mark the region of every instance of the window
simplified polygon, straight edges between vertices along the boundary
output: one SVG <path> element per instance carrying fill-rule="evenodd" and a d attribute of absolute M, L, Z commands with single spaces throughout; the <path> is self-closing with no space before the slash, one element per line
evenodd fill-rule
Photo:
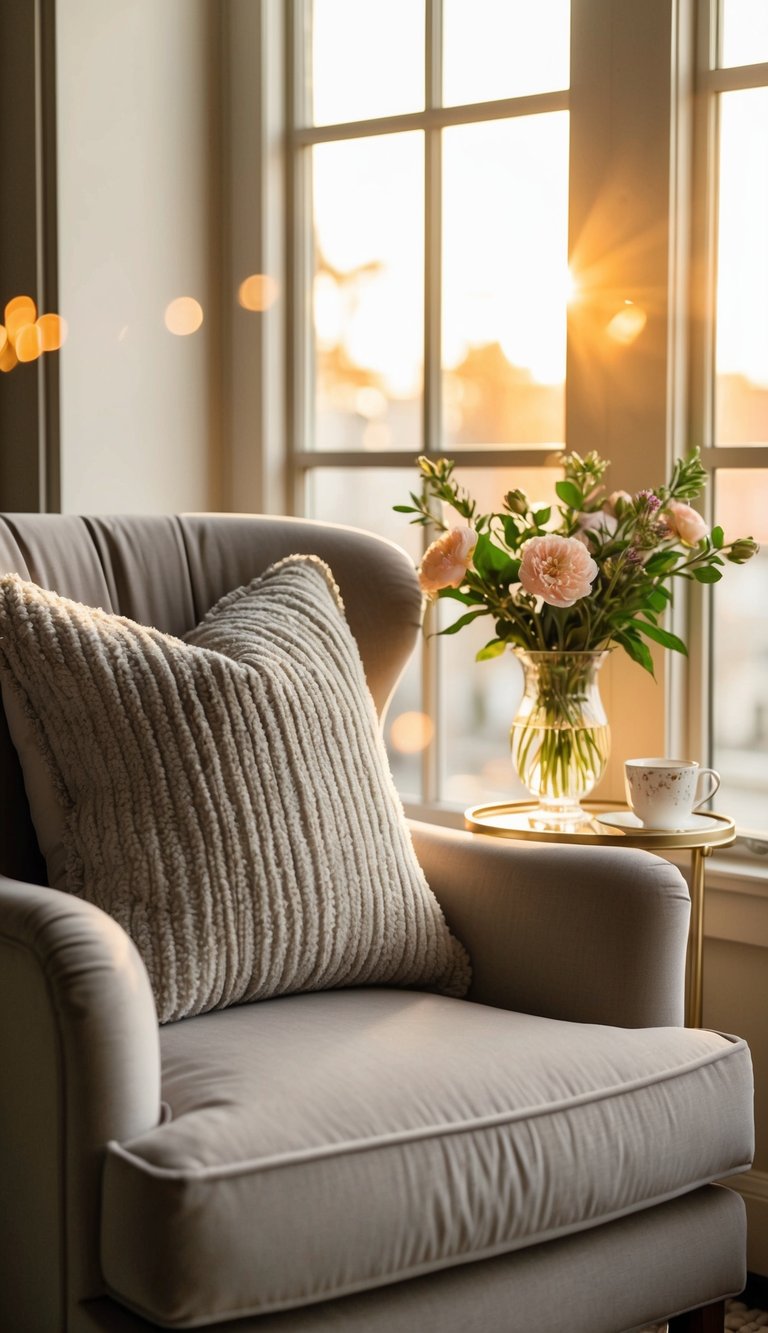
<path fill-rule="evenodd" d="M 415 484 L 418 453 L 453 456 L 462 480 L 492 507 L 510 486 L 520 485 L 545 501 L 552 495 L 558 450 L 595 448 L 613 462 L 609 483 L 631 490 L 663 481 L 674 458 L 695 439 L 712 471 L 714 507 L 725 528 L 768 541 L 764 518 L 768 451 L 768 306 L 764 247 L 768 210 L 768 56 L 763 0 L 697 4 L 698 34 L 685 30 L 679 10 L 657 0 L 633 7 L 602 0 L 368 0 L 291 0 L 286 48 L 292 102 L 287 124 L 290 305 L 288 460 L 291 493 L 298 512 L 378 530 L 418 556 L 422 532 L 391 511 Z M 614 756 L 603 786 L 619 800 L 623 755 L 686 749 L 722 768 L 727 804 L 750 829 L 768 825 L 768 611 L 766 555 L 730 574 L 721 592 L 675 607 L 693 649 L 688 669 L 658 656 L 656 686 L 629 662 L 611 661 L 602 686 L 613 731 Z M 400 789 L 417 809 L 516 795 L 505 739 L 519 687 L 509 657 L 477 665 L 471 631 L 450 638 L 425 637 L 389 709 L 386 736 Z M 636 336 L 616 339 L 614 316 L 634 306 Z M 698 62 L 698 110 L 693 123 L 690 93 Z"/>
<path fill-rule="evenodd" d="M 695 272 L 705 275 L 701 290 L 709 293 L 709 307 L 699 312 L 701 330 L 694 379 L 709 467 L 713 475 L 714 512 L 726 530 L 749 532 L 763 545 L 756 559 L 714 590 L 708 634 L 711 680 L 708 702 L 712 761 L 722 774 L 722 806 L 736 811 L 743 829 L 763 831 L 768 823 L 768 410 L 768 174 L 768 7 L 757 0 L 722 0 L 719 9 L 702 13 L 700 90 L 701 108 L 697 128 L 700 167 L 695 196 L 702 216 L 710 220 L 709 228 L 699 228 Z"/>

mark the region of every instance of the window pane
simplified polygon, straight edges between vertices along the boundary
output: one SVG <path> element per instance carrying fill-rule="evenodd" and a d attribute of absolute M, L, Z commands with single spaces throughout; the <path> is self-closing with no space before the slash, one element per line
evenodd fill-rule
<path fill-rule="evenodd" d="M 722 469 L 716 472 L 716 515 L 728 538 L 751 535 L 762 544 L 759 554 L 742 567 L 727 565 L 724 579 L 714 590 L 713 664 L 714 676 L 713 741 L 713 762 L 723 780 L 714 806 L 734 817 L 743 829 L 765 830 L 768 811 L 768 471 L 753 469 L 736 470 Z"/>
<path fill-rule="evenodd" d="M 444 102 L 448 105 L 458 105 L 568 88 L 570 79 L 570 0 L 444 0 Z"/>
<path fill-rule="evenodd" d="M 314 323 L 316 370 L 316 447 L 340 450 L 407 448 L 417 454 L 421 448 L 421 396 L 423 349 L 423 135 L 410 133 L 319 145 L 313 151 L 314 234 L 315 242 Z"/>
<path fill-rule="evenodd" d="M 509 729 L 522 694 L 522 670 L 510 651 L 493 660 L 476 663 L 474 654 L 493 637 L 493 619 L 484 617 L 451 636 L 440 638 L 440 706 L 443 770 L 441 777 L 441 800 L 464 807 L 481 801 L 525 799 L 528 794 L 517 779 L 509 757 Z M 500 509 L 503 494 L 518 487 L 543 505 L 556 503 L 554 484 L 563 477 L 561 468 L 509 468 L 501 469 L 456 469 L 456 476 L 476 500 L 481 513 Z M 455 602 L 439 602 L 441 625 L 452 623 L 466 608 Z"/>
<path fill-rule="evenodd" d="M 727 67 L 768 61 L 768 6 L 765 0 L 723 0 L 722 15 L 722 66 Z"/>
<path fill-rule="evenodd" d="M 768 442 L 768 197 L 768 87 L 723 94 L 721 100 L 718 271 L 716 340 L 716 443 L 727 446 Z"/>
<path fill-rule="evenodd" d="M 450 128 L 444 132 L 443 369 L 443 414 L 446 447 L 549 443 L 564 441 L 564 394 L 567 296 L 568 142 L 567 112 Z"/>
<path fill-rule="evenodd" d="M 425 68 L 424 45 L 425 21 L 423 0 L 389 0 L 382 6 L 359 0 L 314 0 L 312 8 L 312 79 L 314 123 L 318 125 L 366 119 L 423 109 Z"/>
<path fill-rule="evenodd" d="M 421 528 L 409 524 L 405 515 L 393 513 L 393 505 L 407 502 L 408 492 L 415 488 L 415 470 L 373 468 L 344 470 L 329 468 L 310 471 L 308 479 L 306 513 L 313 518 L 350 525 L 376 532 L 404 548 L 416 565 L 420 559 L 423 539 Z M 421 697 L 421 659 L 423 640 L 420 636 L 413 655 L 394 693 L 385 717 L 385 738 L 394 780 L 403 798 L 421 800 L 421 753 L 431 737 L 431 722 L 423 717 Z"/>

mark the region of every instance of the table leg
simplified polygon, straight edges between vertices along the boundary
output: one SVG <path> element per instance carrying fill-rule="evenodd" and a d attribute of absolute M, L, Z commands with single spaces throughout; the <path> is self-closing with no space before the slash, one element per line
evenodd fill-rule
<path fill-rule="evenodd" d="M 690 884 L 691 912 L 687 956 L 686 1008 L 686 1024 L 691 1027 L 700 1027 L 702 1023 L 703 993 L 704 896 L 705 878 L 705 858 L 712 849 L 705 847 L 696 847 L 691 850 L 691 879 Z"/>

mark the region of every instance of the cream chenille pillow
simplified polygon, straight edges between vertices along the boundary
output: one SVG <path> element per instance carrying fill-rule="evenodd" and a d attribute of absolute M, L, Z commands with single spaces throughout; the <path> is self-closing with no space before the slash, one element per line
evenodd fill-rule
<path fill-rule="evenodd" d="M 134 940 L 148 969 L 161 1022 L 283 993 L 367 984 L 395 984 L 464 995 L 470 979 L 467 955 L 451 934 L 418 865 L 391 775 L 356 644 L 328 568 L 313 557 L 290 557 L 221 600 L 183 641 L 114 615 L 73 602 L 12 575 L 0 578 L 0 671 L 25 725 L 14 728 L 25 778 L 39 790 L 41 766 L 52 787 L 50 805 L 59 817 L 58 832 L 40 838 L 55 886 L 93 902 L 117 920 Z"/>

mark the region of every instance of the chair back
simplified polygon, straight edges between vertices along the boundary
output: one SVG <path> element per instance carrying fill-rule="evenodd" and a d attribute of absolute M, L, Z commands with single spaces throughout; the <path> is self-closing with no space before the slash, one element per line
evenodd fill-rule
<path fill-rule="evenodd" d="M 13 572 L 69 598 L 122 615 L 179 637 L 188 632 L 223 594 L 249 581 L 286 554 L 315 553 L 329 564 L 340 589 L 350 627 L 359 646 L 368 682 L 380 718 L 415 644 L 421 620 L 421 596 L 410 558 L 395 544 L 359 529 L 300 519 L 248 515 L 202 514 L 167 516 L 97 516 L 0 514 L 0 573 Z M 0 873 L 31 882 L 46 883 L 46 872 L 32 826 L 19 764 L 0 708 Z"/>

